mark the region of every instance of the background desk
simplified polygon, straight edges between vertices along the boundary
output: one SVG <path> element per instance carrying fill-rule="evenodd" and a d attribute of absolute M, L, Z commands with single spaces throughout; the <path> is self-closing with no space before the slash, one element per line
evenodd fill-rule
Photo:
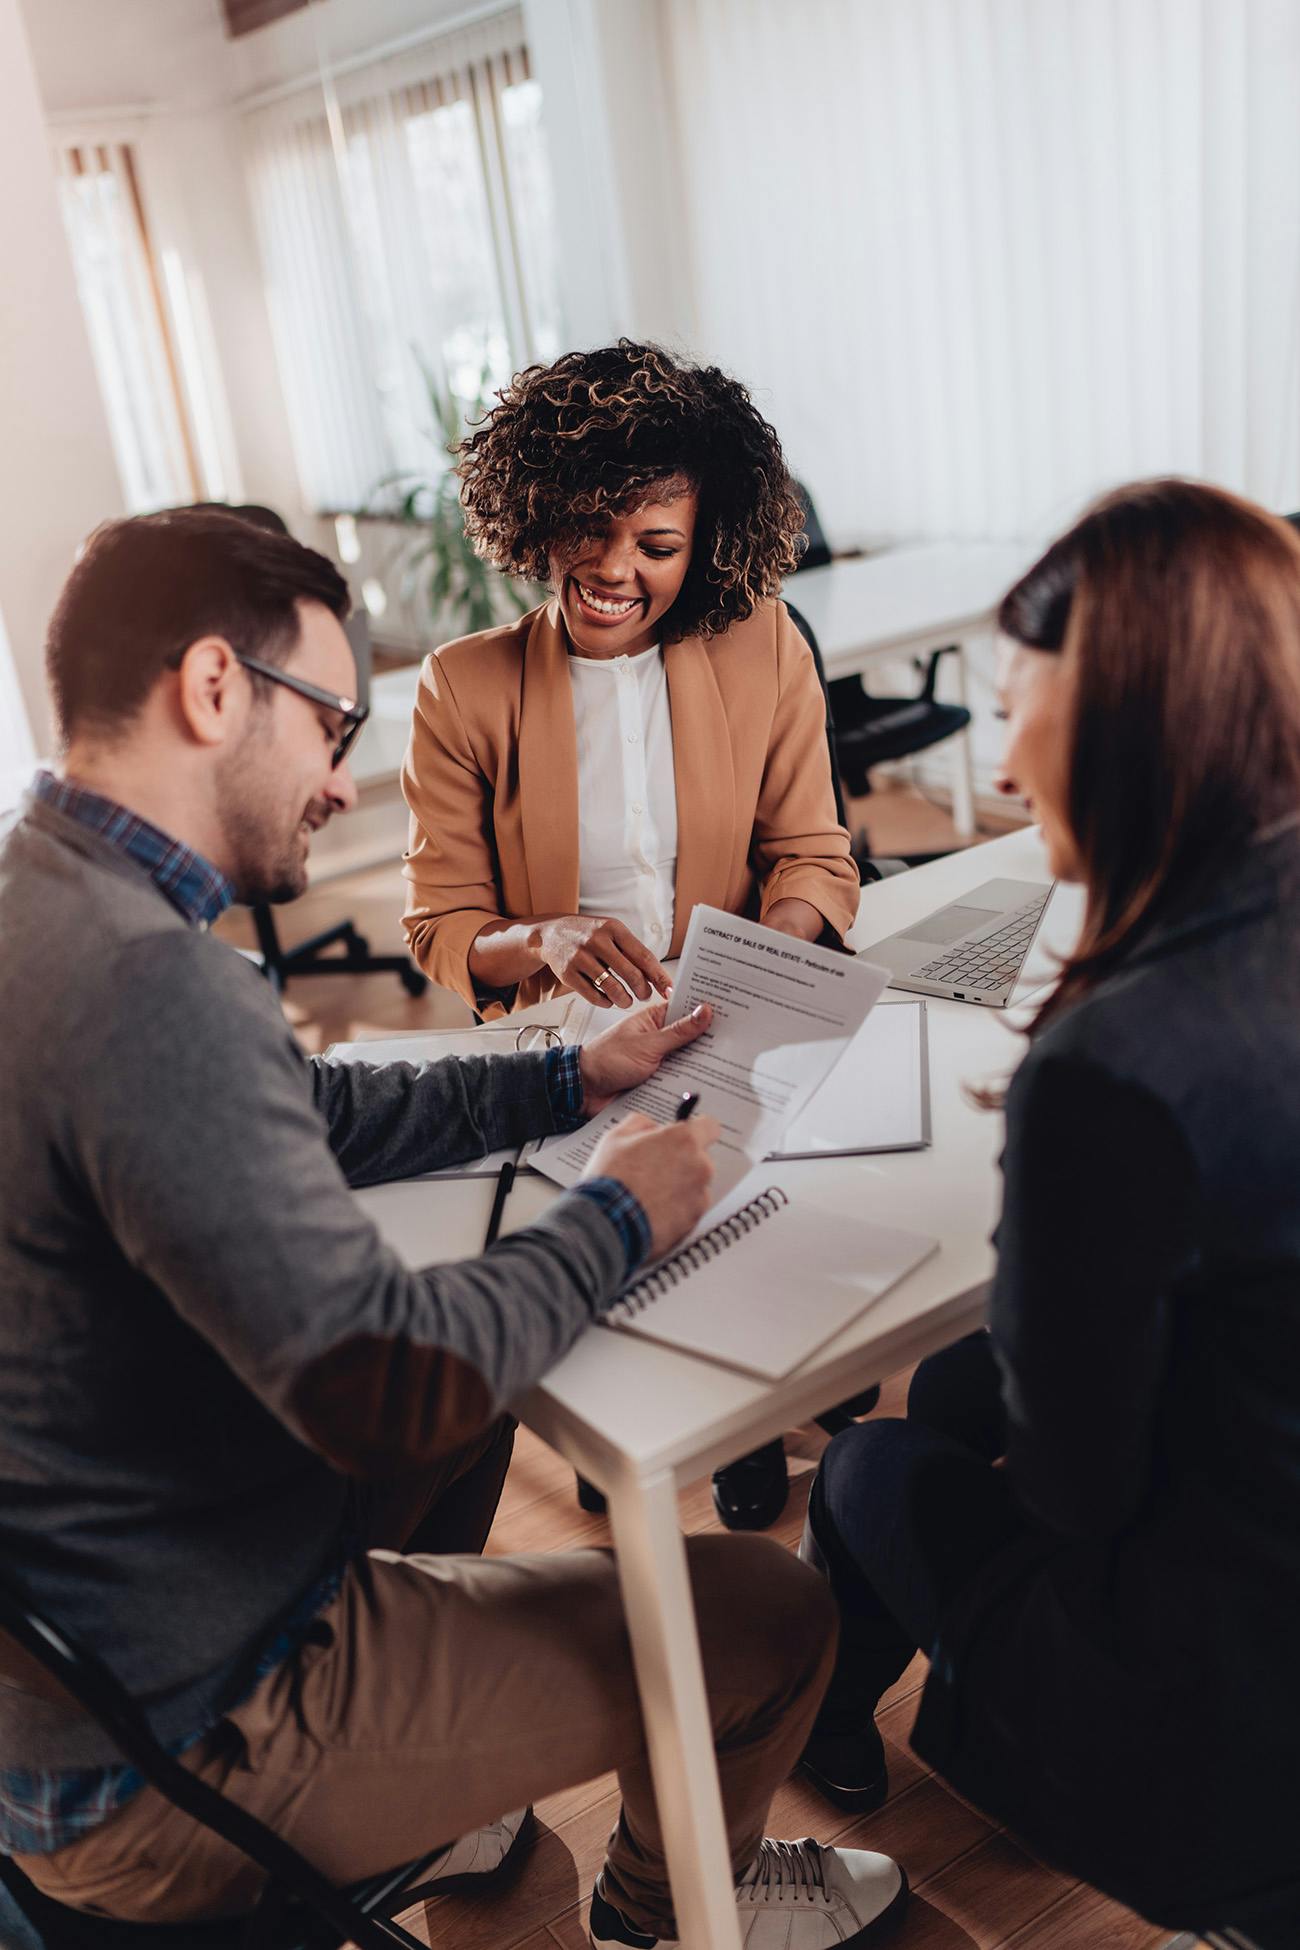
<path fill-rule="evenodd" d="M 866 673 L 872 661 L 926 656 L 937 649 L 956 644 L 959 702 L 967 703 L 965 645 L 968 637 L 991 630 L 999 601 L 1034 554 L 1022 544 L 933 544 L 888 550 L 876 555 L 836 561 L 791 577 L 783 592 L 807 619 L 816 636 L 828 679 Z M 951 739 L 954 825 L 963 838 L 974 834 L 973 778 L 969 732 Z"/>
<path fill-rule="evenodd" d="M 795 1192 L 939 1238 L 941 1250 L 784 1381 L 770 1385 L 625 1335 L 590 1331 L 516 1408 L 522 1420 L 607 1494 L 680 1929 L 685 1941 L 712 1950 L 737 1950 L 739 1944 L 699 1655 L 676 1505 L 676 1489 L 969 1331 L 980 1322 L 992 1258 L 989 1237 L 996 1218 L 1001 1118 L 971 1106 L 962 1085 L 1010 1073 L 1024 1046 L 1004 1012 L 933 999 L 928 1003 L 933 1144 L 928 1151 L 774 1165 L 772 1175 Z M 1026 830 L 864 889 L 852 943 L 861 947 L 993 876 L 1047 877 L 1037 831 Z M 475 1253 L 480 1248 L 493 1190 L 490 1180 L 384 1187 L 359 1195 L 414 1263 Z M 547 1180 L 521 1177 L 507 1207 L 509 1230 L 527 1224 L 559 1193 Z M 1058 888 L 1043 931 L 1046 943 L 1067 948 L 1077 927 L 1078 897 Z M 1046 946 L 1028 970 L 1030 982 L 1051 972 Z M 555 1022 L 563 1010 L 552 1002 L 527 1014 Z"/>

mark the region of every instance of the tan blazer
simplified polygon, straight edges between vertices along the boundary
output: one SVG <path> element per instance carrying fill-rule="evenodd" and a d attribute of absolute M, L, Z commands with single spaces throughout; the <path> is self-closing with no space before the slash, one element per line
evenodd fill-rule
<path fill-rule="evenodd" d="M 502 1003 L 477 1000 L 466 962 L 474 936 L 492 919 L 578 912 L 579 892 L 577 747 L 565 637 L 554 600 L 516 622 L 446 644 L 424 662 L 402 782 L 412 821 L 404 871 L 409 887 L 404 926 L 412 954 L 430 977 L 491 1017 L 506 1013 Z M 675 766 L 678 831 L 674 932 L 667 956 L 679 954 L 692 909 L 700 902 L 760 917 L 781 897 L 810 901 L 841 936 L 856 916 L 859 883 L 847 832 L 836 820 L 826 738 L 824 700 L 809 650 L 780 602 L 769 602 L 720 638 L 682 640 L 664 650 Z M 562 986 L 548 969 L 520 983 L 514 1007 L 552 996 Z"/>

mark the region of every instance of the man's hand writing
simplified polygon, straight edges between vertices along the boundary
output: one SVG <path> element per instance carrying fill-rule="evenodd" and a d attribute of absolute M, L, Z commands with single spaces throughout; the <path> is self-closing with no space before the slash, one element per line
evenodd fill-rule
<path fill-rule="evenodd" d="M 661 1126 L 639 1113 L 630 1113 L 600 1139 L 583 1177 L 608 1176 L 620 1182 L 636 1197 L 646 1215 L 651 1231 L 651 1253 L 656 1257 L 670 1249 L 697 1223 L 709 1206 L 714 1167 L 706 1152 L 721 1134 L 721 1125 L 712 1116 L 698 1115 L 690 1120 Z"/>

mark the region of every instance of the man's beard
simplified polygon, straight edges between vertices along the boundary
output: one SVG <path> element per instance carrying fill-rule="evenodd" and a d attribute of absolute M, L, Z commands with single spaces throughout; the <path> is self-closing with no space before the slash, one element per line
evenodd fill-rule
<path fill-rule="evenodd" d="M 257 731 L 253 729 L 218 774 L 218 813 L 231 866 L 230 876 L 239 900 L 249 905 L 279 904 L 296 899 L 307 887 L 307 856 L 300 829 L 306 807 L 289 824 L 290 814 L 276 792 L 276 783 L 264 755 L 259 760 Z"/>

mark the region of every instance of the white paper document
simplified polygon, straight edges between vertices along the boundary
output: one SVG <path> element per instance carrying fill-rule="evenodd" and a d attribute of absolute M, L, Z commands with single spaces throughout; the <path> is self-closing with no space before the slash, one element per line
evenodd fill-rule
<path fill-rule="evenodd" d="M 458 1030 L 419 1032 L 391 1037 L 330 1044 L 322 1054 L 327 1061 L 359 1062 L 382 1065 L 394 1062 L 421 1064 L 444 1057 L 507 1054 L 571 1040 L 559 1024 L 552 1026 L 507 1023 L 481 1025 Z"/>
<path fill-rule="evenodd" d="M 785 1135 L 775 1157 L 790 1158 L 845 1155 L 924 1148 L 931 1142 L 927 1018 L 925 1001 L 883 1002 L 870 1013 L 845 1053 Z"/>
<path fill-rule="evenodd" d="M 603 1134 L 630 1111 L 641 1111 L 659 1123 L 671 1122 L 684 1091 L 699 1092 L 701 1112 L 715 1116 L 724 1128 L 714 1151 L 716 1197 L 722 1202 L 758 1159 L 781 1148 L 781 1139 L 853 1039 L 888 979 L 888 972 L 858 958 L 818 948 L 711 907 L 698 906 L 692 915 L 673 989 L 667 1021 L 674 1022 L 704 1000 L 713 1006 L 713 1022 L 705 1035 L 667 1058 L 654 1078 L 626 1094 L 573 1135 L 547 1140 L 534 1155 L 533 1164 L 565 1186 L 577 1182 Z"/>

